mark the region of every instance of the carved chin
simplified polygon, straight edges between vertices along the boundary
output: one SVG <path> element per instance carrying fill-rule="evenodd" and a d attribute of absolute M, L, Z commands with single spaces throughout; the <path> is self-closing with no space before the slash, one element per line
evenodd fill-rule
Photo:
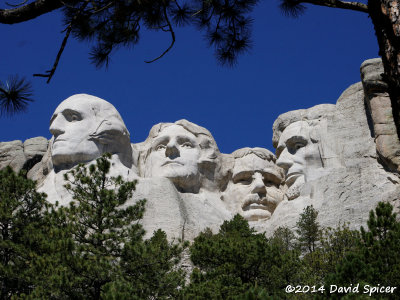
<path fill-rule="evenodd" d="M 159 176 L 167 178 L 173 182 L 177 189 L 181 192 L 186 192 L 197 193 L 199 188 L 199 175 L 197 170 L 188 170 L 185 168 L 169 168 L 172 166 L 168 166 L 166 169 L 160 172 Z"/>
<path fill-rule="evenodd" d="M 192 169 L 187 167 L 187 166 L 177 164 L 173 163 L 175 164 L 170 164 L 163 166 L 160 167 L 159 170 L 153 170 L 153 176 L 155 175 L 159 177 L 165 177 L 170 179 L 179 178 L 189 178 L 195 176 L 197 173 L 197 169 Z"/>
<path fill-rule="evenodd" d="M 52 161 L 54 166 L 61 167 L 65 165 L 66 166 L 70 167 L 76 164 L 81 163 L 85 163 L 93 160 L 100 156 L 100 153 L 97 152 L 93 153 L 73 153 L 69 152 L 65 153 L 62 151 L 54 151 L 52 154 Z"/>
<path fill-rule="evenodd" d="M 305 176 L 300 176 L 302 177 L 297 178 L 297 180 L 290 186 L 286 192 L 286 195 L 288 200 L 292 200 L 299 197 L 301 192 L 301 190 L 303 187 L 305 182 L 304 177 Z"/>

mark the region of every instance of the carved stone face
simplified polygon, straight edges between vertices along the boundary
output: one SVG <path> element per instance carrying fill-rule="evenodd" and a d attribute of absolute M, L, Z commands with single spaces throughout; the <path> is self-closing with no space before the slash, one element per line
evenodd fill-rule
<path fill-rule="evenodd" d="M 152 142 L 149 156 L 146 162 L 146 173 L 147 177 L 165 177 L 170 179 L 179 185 L 191 184 L 191 183 L 198 175 L 198 163 L 200 155 L 200 147 L 197 141 L 196 136 L 179 125 L 174 124 L 164 128 Z"/>
<path fill-rule="evenodd" d="M 283 193 L 279 190 L 279 186 L 282 180 L 281 176 L 273 162 L 263 159 L 252 153 L 240 158 L 235 159 L 235 165 L 233 170 L 232 179 L 228 185 L 223 198 L 226 203 L 233 212 L 241 214 L 245 218 L 250 221 L 255 221 L 270 218 L 276 207 L 283 199 Z"/>
<path fill-rule="evenodd" d="M 285 171 L 286 176 L 285 180 L 288 187 L 289 187 L 288 194 L 295 193 L 288 198 L 291 199 L 299 192 L 299 188 L 307 181 L 308 174 L 314 170 L 322 167 L 322 162 L 320 152 L 318 148 L 318 143 L 313 143 L 310 136 L 312 128 L 310 126 L 306 121 L 299 121 L 291 124 L 283 131 L 278 143 L 277 152 L 277 156 L 278 158 L 276 162 L 278 166 L 282 167 Z"/>
<path fill-rule="evenodd" d="M 97 124 L 94 112 L 91 108 L 91 101 L 80 97 L 70 97 L 62 102 L 56 109 L 50 121 L 50 131 L 54 138 L 52 149 L 52 159 L 55 166 L 62 164 L 71 164 L 89 161 L 94 159 L 101 155 L 98 147 L 94 141 L 89 139 L 89 135 L 95 131 Z"/>

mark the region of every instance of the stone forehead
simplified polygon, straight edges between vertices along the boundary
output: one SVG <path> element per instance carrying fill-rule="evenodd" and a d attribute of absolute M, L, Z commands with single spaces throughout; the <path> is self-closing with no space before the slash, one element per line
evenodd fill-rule
<path fill-rule="evenodd" d="M 261 171 L 267 173 L 272 174 L 281 181 L 283 180 L 283 170 L 275 164 L 275 157 L 269 150 L 260 148 L 258 149 L 266 150 L 273 155 L 274 159 L 268 159 L 266 156 L 262 157 L 255 152 L 248 152 L 244 155 L 235 157 L 234 166 L 232 171 L 233 175 L 240 172 L 245 171 Z M 242 148 L 248 150 L 249 149 L 254 150 L 251 148 Z"/>
<path fill-rule="evenodd" d="M 150 143 L 151 145 L 152 140 L 155 138 L 166 128 L 173 125 L 178 125 L 185 129 L 187 131 L 192 134 L 197 138 L 207 137 L 206 138 L 212 143 L 207 147 L 211 147 L 217 150 L 218 150 L 218 147 L 211 133 L 205 128 L 184 119 L 182 119 L 172 123 L 159 123 L 153 126 L 150 131 L 148 136 L 144 143 L 148 145 Z"/>
<path fill-rule="evenodd" d="M 318 120 L 326 118 L 329 118 L 333 116 L 336 110 L 336 106 L 332 104 L 322 104 L 306 109 L 302 109 L 288 112 L 280 115 L 275 121 L 273 125 L 273 147 L 277 148 L 280 136 L 285 129 L 291 124 L 300 121 L 304 121 L 308 122 L 309 121 Z"/>
<path fill-rule="evenodd" d="M 180 136 L 185 135 L 183 136 L 188 136 L 191 138 L 196 139 L 196 136 L 192 133 L 181 126 L 176 124 L 172 124 L 172 125 L 165 127 L 161 130 L 155 138 L 156 139 L 160 137 L 165 135 L 170 136 Z"/>
<path fill-rule="evenodd" d="M 56 109 L 56 111 L 66 108 L 79 109 L 90 109 L 97 106 L 100 111 L 105 110 L 115 110 L 116 113 L 118 113 L 114 106 L 110 103 L 105 100 L 91 95 L 85 94 L 78 94 L 71 96 L 60 103 Z M 98 112 L 94 111 L 92 111 L 96 114 Z"/>
<path fill-rule="evenodd" d="M 278 142 L 278 147 L 282 144 L 286 143 L 286 141 L 290 138 L 294 136 L 301 136 L 307 139 L 308 141 L 310 138 L 310 129 L 311 125 L 306 121 L 297 121 L 293 123 L 292 123 L 286 127 L 284 131 L 281 133 L 280 138 Z"/>
<path fill-rule="evenodd" d="M 93 116 L 97 121 L 99 126 L 98 130 L 116 130 L 121 132 L 129 138 L 130 135 L 118 111 L 112 104 L 105 100 L 98 97 L 86 94 L 77 94 L 72 96 L 71 96 L 60 103 L 53 114 L 58 112 L 66 108 L 75 110 L 86 113 Z"/>
<path fill-rule="evenodd" d="M 231 155 L 236 159 L 238 159 L 246 156 L 252 154 L 254 154 L 262 159 L 275 162 L 276 158 L 274 154 L 270 151 L 268 149 L 256 147 L 254 148 L 245 147 L 234 151 Z"/>
<path fill-rule="evenodd" d="M 262 158 L 258 156 L 254 153 L 252 153 L 245 156 L 239 158 L 235 158 L 234 171 L 234 173 L 238 171 L 240 168 L 240 170 L 244 169 L 253 170 L 262 170 L 268 168 L 274 167 L 275 165 L 273 161 L 270 161 Z"/>

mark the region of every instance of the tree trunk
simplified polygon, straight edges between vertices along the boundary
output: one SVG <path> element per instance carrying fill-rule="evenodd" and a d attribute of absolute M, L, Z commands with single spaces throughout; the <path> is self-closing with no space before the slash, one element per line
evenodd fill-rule
<path fill-rule="evenodd" d="M 61 0 L 37 0 L 25 5 L 10 9 L 0 9 L 0 23 L 5 24 L 12 24 L 24 22 L 35 18 L 42 15 L 53 11 L 60 8 L 64 5 Z"/>
<path fill-rule="evenodd" d="M 384 69 L 384 73 L 383 78 L 388 85 L 388 91 L 391 101 L 394 121 L 397 131 L 397 138 L 400 139 L 400 55 L 400 0 L 369 0 L 368 2 L 369 14 L 374 25 L 379 47 L 379 54 L 382 58 Z"/>

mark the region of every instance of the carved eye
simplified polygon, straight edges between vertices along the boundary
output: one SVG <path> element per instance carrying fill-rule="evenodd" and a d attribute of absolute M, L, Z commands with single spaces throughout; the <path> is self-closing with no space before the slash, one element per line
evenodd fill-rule
<path fill-rule="evenodd" d="M 243 185 L 250 185 L 252 182 L 253 181 L 249 178 L 243 178 L 239 180 L 236 182 Z"/>
<path fill-rule="evenodd" d="M 162 144 L 161 144 L 157 146 L 156 146 L 155 150 L 157 151 L 161 151 L 166 149 L 166 146 Z"/>
<path fill-rule="evenodd" d="M 295 144 L 294 148 L 297 150 L 305 146 L 305 144 L 300 142 L 299 142 Z"/>
<path fill-rule="evenodd" d="M 74 115 L 71 116 L 71 122 L 78 121 L 79 121 L 79 117 L 78 116 L 74 114 Z"/>
<path fill-rule="evenodd" d="M 241 175 L 243 176 L 238 176 L 238 177 L 234 179 L 234 183 L 237 184 L 246 185 L 250 185 L 252 183 L 253 179 L 251 176 L 245 176 Z"/>
<path fill-rule="evenodd" d="M 65 114 L 64 112 L 65 117 L 68 122 L 73 122 L 80 121 L 82 119 L 80 115 L 77 113 L 69 111 L 68 110 Z"/>
<path fill-rule="evenodd" d="M 186 142 L 182 144 L 181 147 L 186 148 L 193 148 L 193 147 L 192 143 L 188 142 Z"/>
<path fill-rule="evenodd" d="M 274 183 L 267 179 L 264 179 L 263 181 L 265 186 L 270 186 L 274 185 Z"/>

